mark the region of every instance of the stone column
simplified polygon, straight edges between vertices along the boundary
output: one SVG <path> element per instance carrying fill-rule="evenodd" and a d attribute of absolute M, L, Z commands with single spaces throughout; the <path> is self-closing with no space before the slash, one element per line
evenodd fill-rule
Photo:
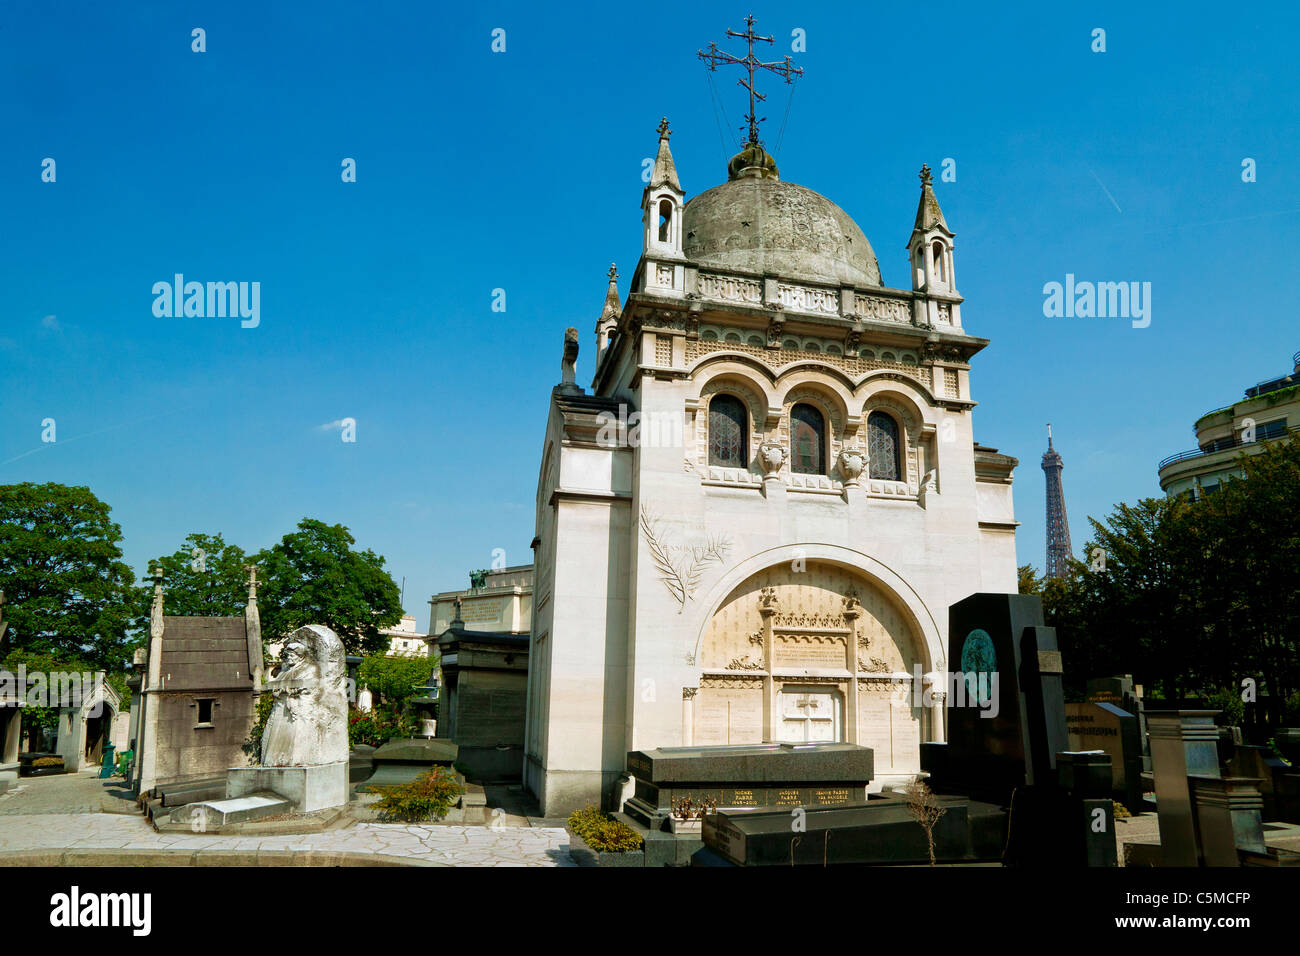
<path fill-rule="evenodd" d="M 0 765 L 17 762 L 21 732 L 21 707 L 16 707 L 0 709 L 0 727 L 3 727 L 3 733 L 0 733 Z"/>
<path fill-rule="evenodd" d="M 773 627 L 774 617 L 778 610 L 778 603 L 775 587 L 766 587 L 760 591 L 759 608 L 761 620 L 762 653 L 763 667 L 766 675 L 763 679 L 763 700 L 762 711 L 763 735 L 765 740 L 776 740 L 775 716 L 777 712 L 776 701 L 776 685 L 773 677 L 774 653 L 774 638 Z M 780 487 L 784 494 L 784 484 Z"/>
<path fill-rule="evenodd" d="M 694 708 L 696 695 L 699 687 L 683 687 L 682 692 L 683 701 L 682 724 L 683 728 L 682 739 L 682 746 L 694 746 Z"/>
<path fill-rule="evenodd" d="M 946 695 L 946 691 L 941 690 L 933 692 L 930 712 L 931 722 L 931 742 L 940 743 L 946 743 L 946 733 L 944 724 Z"/>

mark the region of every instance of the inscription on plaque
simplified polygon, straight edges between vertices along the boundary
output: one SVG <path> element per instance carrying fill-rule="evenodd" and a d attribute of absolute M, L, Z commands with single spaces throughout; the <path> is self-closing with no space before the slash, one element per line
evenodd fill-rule
<path fill-rule="evenodd" d="M 762 722 L 762 685 L 756 681 L 751 687 L 732 688 L 702 687 L 696 698 L 698 709 L 695 730 L 695 743 L 703 745 L 755 743 L 763 741 Z"/>
<path fill-rule="evenodd" d="M 842 670 L 846 668 L 846 655 L 844 642 L 838 640 L 834 642 L 811 642 L 779 641 L 774 648 L 774 663 L 776 667 L 837 669 Z"/>

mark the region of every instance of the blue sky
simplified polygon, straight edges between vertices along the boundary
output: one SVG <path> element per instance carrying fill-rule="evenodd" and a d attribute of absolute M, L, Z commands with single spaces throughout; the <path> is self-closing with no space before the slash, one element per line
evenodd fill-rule
<path fill-rule="evenodd" d="M 955 241 L 965 328 L 992 341 L 973 363 L 976 439 L 1022 459 L 1015 484 L 1020 560 L 1042 567 L 1045 422 L 1054 422 L 1076 552 L 1088 538 L 1086 517 L 1157 492 L 1157 460 L 1194 445 L 1191 422 L 1261 379 L 1286 372 L 1300 338 L 1291 298 L 1298 249 L 1296 9 L 1183 4 L 1010 5 L 991 15 L 983 4 L 736 5 L 681 3 L 563 8 L 535 5 L 205 3 L 42 4 L 17 0 L 0 9 L 0 480 L 85 484 L 111 505 L 136 570 L 195 531 L 218 532 L 250 551 L 272 544 L 304 515 L 350 526 L 360 545 L 382 553 L 423 628 L 432 591 L 460 587 L 502 547 L 510 564 L 531 561 L 535 489 L 549 390 L 558 380 L 563 328 L 582 332 L 579 383 L 590 383 L 592 335 L 611 259 L 620 263 L 624 295 L 640 249 L 641 160 L 653 154 L 660 115 L 670 116 L 677 167 L 689 197 L 724 180 L 727 155 L 698 51 L 753 12 L 782 57 L 801 28 L 807 47 L 778 158 L 783 177 L 827 194 L 857 221 L 873 244 L 887 285 L 903 286 L 920 164 L 956 160 L 957 181 L 935 183 Z M 151 286 L 178 272 L 193 280 L 261 282 L 261 324 L 252 330 L 229 318 L 155 318 Z M 1070 273 L 1082 280 L 1151 282 L 1152 322 L 1043 317 L 1043 284 Z M 775 148 L 789 90 L 768 81 L 767 144 Z M 733 75 L 716 81 L 731 126 L 746 110 Z M 355 444 L 323 425 L 348 417 L 357 420 Z M 357 183 L 340 182 L 344 157 L 357 160 Z M 56 419 L 58 442 L 41 444 L 44 418 Z M 1091 52 L 1093 28 L 1106 29 L 1106 53 Z M 193 27 L 205 29 L 207 52 L 191 52 Z M 56 182 L 41 182 L 43 158 L 56 159 Z M 506 52 L 492 53 L 492 29 L 506 30 Z M 1244 158 L 1256 160 L 1257 182 L 1242 182 Z M 506 312 L 491 311 L 495 288 L 506 289 Z"/>

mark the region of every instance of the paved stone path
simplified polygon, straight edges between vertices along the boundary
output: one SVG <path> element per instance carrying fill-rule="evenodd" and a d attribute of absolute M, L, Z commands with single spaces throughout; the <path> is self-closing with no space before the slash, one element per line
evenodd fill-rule
<path fill-rule="evenodd" d="M 236 850 L 245 854 L 276 851 L 375 855 L 402 858 L 431 865 L 500 866 L 574 866 L 568 854 L 568 833 L 562 828 L 498 827 L 363 823 L 315 834 L 230 836 L 155 832 L 142 816 L 99 813 L 45 813 L 28 815 L 10 814 L 0 816 L 0 854 L 13 852 L 107 850 L 199 853 Z M 181 857 L 173 862 L 182 865 L 190 861 Z"/>
<path fill-rule="evenodd" d="M 139 813 L 126 790 L 123 778 L 99 780 L 97 770 L 69 774 L 18 779 L 12 789 L 0 796 L 0 818 L 6 815 L 23 814 L 108 812 L 113 813 Z"/>

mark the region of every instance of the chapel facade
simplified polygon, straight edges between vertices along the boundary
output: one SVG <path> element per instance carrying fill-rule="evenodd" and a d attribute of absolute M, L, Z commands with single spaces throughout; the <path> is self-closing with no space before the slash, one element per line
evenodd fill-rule
<path fill-rule="evenodd" d="M 623 301 L 614 268 L 595 333 L 595 376 L 589 393 L 575 385 L 577 333 L 566 333 L 563 382 L 552 393 L 536 499 L 535 577 L 524 759 L 525 784 L 550 817 L 592 802 L 617 810 L 625 790 L 627 752 L 657 747 L 789 741 L 848 741 L 875 749 L 876 788 L 906 782 L 918 773 L 920 742 L 944 739 L 942 692 L 949 606 L 973 593 L 1017 590 L 1012 474 L 1017 461 L 973 441 L 971 358 L 989 343 L 965 331 L 954 267 L 954 241 L 924 167 L 919 205 L 906 251 L 911 288 L 886 288 L 872 246 L 855 222 L 830 199 L 781 178 L 772 157 L 753 139 L 729 164 L 726 181 L 686 201 L 663 122 L 650 181 L 643 192 L 643 250 Z M 937 691 L 928 709 L 917 683 Z"/>

